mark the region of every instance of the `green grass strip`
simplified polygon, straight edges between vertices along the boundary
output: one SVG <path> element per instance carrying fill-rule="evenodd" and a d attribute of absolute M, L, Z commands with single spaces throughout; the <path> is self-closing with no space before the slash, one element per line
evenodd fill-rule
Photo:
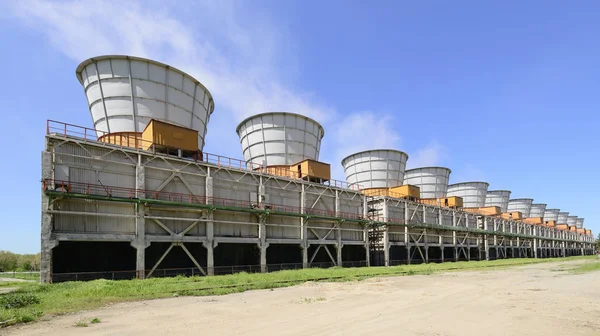
<path fill-rule="evenodd" d="M 15 309 L 0 308 L 0 327 L 18 323 L 34 321 L 43 316 L 50 316 L 98 308 L 111 303 L 172 297 L 179 295 L 220 295 L 257 289 L 267 289 L 291 286 L 309 281 L 351 281 L 380 276 L 420 275 L 462 270 L 481 270 L 549 262 L 589 259 L 596 258 L 596 256 L 586 257 L 553 258 L 545 259 L 509 259 L 490 261 L 453 262 L 434 264 L 406 265 L 386 267 L 341 268 L 289 270 L 270 273 L 240 273 L 229 275 L 205 277 L 187 277 L 155 278 L 143 280 L 98 280 L 86 282 L 68 282 L 53 284 L 42 284 L 27 282 L 5 282 L 2 286 L 19 288 L 14 292 L 6 295 L 35 295 L 40 302 Z"/>

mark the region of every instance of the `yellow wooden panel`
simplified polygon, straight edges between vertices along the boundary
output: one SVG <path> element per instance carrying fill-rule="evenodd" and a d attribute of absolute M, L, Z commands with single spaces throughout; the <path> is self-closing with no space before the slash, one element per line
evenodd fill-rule
<path fill-rule="evenodd" d="M 142 133 L 132 132 L 118 132 L 106 134 L 98 138 L 98 141 L 112 144 L 125 147 L 138 148 L 143 148 Z"/>
<path fill-rule="evenodd" d="M 569 231 L 572 232 L 577 232 L 577 230 L 576 226 L 569 226 Z"/>
<path fill-rule="evenodd" d="M 556 221 L 547 221 L 545 222 L 547 226 L 551 227 L 555 227 L 557 225 Z"/>
<path fill-rule="evenodd" d="M 367 196 L 389 196 L 389 189 L 387 188 L 366 188 L 368 189 L 363 189 L 362 192 Z"/>
<path fill-rule="evenodd" d="M 411 198 L 419 198 L 420 196 L 420 189 L 418 186 L 410 185 L 401 185 L 403 186 L 398 186 L 389 188 L 391 197 L 402 198 L 408 197 Z"/>
<path fill-rule="evenodd" d="M 329 163 L 320 162 L 315 160 L 308 159 L 291 166 L 291 168 L 298 171 L 300 176 L 304 177 L 320 179 L 324 181 L 328 181 L 331 177 L 330 172 L 331 171 Z"/>
<path fill-rule="evenodd" d="M 151 120 L 147 125 L 143 132 L 142 133 L 143 145 L 143 149 L 148 149 L 152 146 L 153 142 L 153 134 L 154 124 Z"/>
<path fill-rule="evenodd" d="M 255 169 L 255 171 L 259 171 L 272 175 L 284 177 L 289 178 L 300 178 L 297 171 L 293 169 L 286 165 L 282 165 L 280 166 L 269 166 L 261 168 Z"/>
<path fill-rule="evenodd" d="M 568 225 L 566 224 L 557 224 L 556 228 L 560 230 L 568 231 L 566 230 L 568 230 Z"/>
<path fill-rule="evenodd" d="M 500 215 L 501 211 L 500 207 L 496 206 L 486 206 L 488 207 L 470 208 L 465 208 L 462 210 L 472 213 L 489 216 L 493 216 Z"/>
<path fill-rule="evenodd" d="M 464 207 L 463 206 L 463 198 L 461 197 L 454 196 L 452 197 L 448 197 L 440 199 L 444 203 L 441 203 L 445 206 L 460 208 Z"/>
<path fill-rule="evenodd" d="M 439 199 L 434 198 L 420 199 L 419 202 L 425 204 L 444 207 L 455 208 L 462 208 L 463 206 L 463 199 L 460 197 L 452 196 L 454 197 L 439 198 Z"/>
<path fill-rule="evenodd" d="M 531 224 L 540 225 L 544 225 L 544 222 L 542 217 L 532 217 L 530 218 L 524 218 L 523 221 L 524 223 Z"/>
<path fill-rule="evenodd" d="M 501 218 L 508 220 L 510 220 L 512 214 L 512 220 L 521 220 L 522 218 L 522 213 L 520 212 L 506 212 L 508 213 L 503 213 L 501 214 Z"/>
<path fill-rule="evenodd" d="M 142 136 L 146 143 L 145 146 L 147 150 L 152 145 L 156 148 L 180 149 L 186 151 L 198 151 L 198 131 L 152 119 L 148 124 L 144 131 Z"/>

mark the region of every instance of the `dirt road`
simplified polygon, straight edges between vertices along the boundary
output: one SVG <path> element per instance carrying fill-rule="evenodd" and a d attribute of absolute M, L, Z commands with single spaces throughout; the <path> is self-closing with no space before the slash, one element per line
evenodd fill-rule
<path fill-rule="evenodd" d="M 600 271 L 577 275 L 559 270 L 585 261 L 543 264 L 481 272 L 459 272 L 436 275 L 381 278 L 349 283 L 309 283 L 294 287 L 272 290 L 254 291 L 226 296 L 206 297 L 184 297 L 114 305 L 99 310 L 55 318 L 49 321 L 5 330 L 10 335 L 189 335 L 194 334 L 223 335 L 387 335 L 397 334 L 412 335 L 600 335 Z M 79 319 L 89 321 L 97 317 L 103 322 L 84 328 L 74 326 Z"/>

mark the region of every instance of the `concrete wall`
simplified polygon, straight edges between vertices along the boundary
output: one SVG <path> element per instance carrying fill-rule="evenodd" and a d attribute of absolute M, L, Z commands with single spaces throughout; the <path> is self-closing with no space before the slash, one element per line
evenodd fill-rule
<path fill-rule="evenodd" d="M 420 223 L 468 228 L 478 228 L 478 216 L 452 209 L 435 207 L 387 197 L 367 198 L 360 193 L 308 182 L 258 174 L 254 172 L 231 168 L 113 147 L 109 145 L 54 138 L 50 136 L 47 140 L 47 148 L 42 157 L 42 176 L 47 179 L 66 180 L 73 184 L 71 192 L 104 196 L 158 199 L 167 201 L 206 203 L 248 208 L 262 199 L 276 210 L 295 213 L 309 213 L 316 216 L 340 217 L 372 215 L 379 221 L 409 223 L 408 227 L 396 225 L 387 226 L 384 244 L 390 245 L 482 248 L 484 244 L 494 247 L 523 249 L 532 247 L 532 241 L 509 237 L 483 237 L 470 233 L 413 227 Z M 261 218 L 255 214 L 242 211 L 213 211 L 173 206 L 137 205 L 132 203 L 82 199 L 58 199 L 52 202 L 43 194 L 42 239 L 42 254 L 46 275 L 51 265 L 51 249 L 64 240 L 99 241 L 129 241 L 138 250 L 138 271 L 144 267 L 144 249 L 152 242 L 158 241 L 176 244 L 183 241 L 202 243 L 207 249 L 208 267 L 212 266 L 212 249 L 220 242 L 249 244 L 257 244 L 261 250 L 261 265 L 265 264 L 269 244 L 296 244 L 301 247 L 303 264 L 308 267 L 310 257 L 307 252 L 310 245 L 333 245 L 339 252 L 344 245 L 359 245 L 368 250 L 367 227 L 362 223 L 327 219 L 272 215 Z M 579 235 L 546 228 L 538 230 L 532 225 L 489 218 L 487 230 L 573 239 L 580 239 Z M 549 248 L 564 249 L 575 244 L 544 243 Z M 341 265 L 341 253 L 337 253 L 334 262 Z M 98 188 L 99 183 L 107 188 Z"/>

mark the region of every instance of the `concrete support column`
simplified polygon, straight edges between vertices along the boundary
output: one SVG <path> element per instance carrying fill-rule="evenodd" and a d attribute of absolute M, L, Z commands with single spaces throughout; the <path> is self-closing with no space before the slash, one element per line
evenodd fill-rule
<path fill-rule="evenodd" d="M 215 268 L 214 259 L 214 250 L 218 244 L 218 243 L 214 241 L 214 215 L 213 211 L 209 211 L 205 224 L 206 234 L 206 242 L 207 243 L 203 244 L 207 251 L 207 275 L 214 275 Z M 207 175 L 205 181 L 205 200 L 206 204 L 213 204 L 214 191 L 213 186 L 213 179 L 211 175 L 211 169 L 209 166 L 207 169 Z"/>
<path fill-rule="evenodd" d="M 145 221 L 146 209 L 144 205 L 140 204 L 135 204 L 136 210 L 136 235 L 134 239 L 131 243 L 132 247 L 136 248 L 136 271 L 138 279 L 144 279 L 146 266 L 145 263 L 145 249 L 151 244 L 145 240 Z M 138 161 L 136 167 L 136 198 L 145 198 L 142 194 L 145 189 L 145 167 L 142 163 L 142 155 L 138 153 Z"/>
<path fill-rule="evenodd" d="M 488 235 L 483 235 L 484 245 L 485 260 L 488 261 L 489 261 L 489 248 Z M 484 217 L 483 222 L 483 229 L 487 231 L 489 223 L 488 222 L 488 217 Z M 480 260 L 482 259 L 480 256 Z"/>
<path fill-rule="evenodd" d="M 150 242 L 146 240 L 145 235 L 145 209 L 144 205 L 140 204 L 135 205 L 137 211 L 136 224 L 136 235 L 134 239 L 130 245 L 136 249 L 136 277 L 139 279 L 144 279 L 146 274 L 145 253 L 146 248 L 150 246 Z"/>
<path fill-rule="evenodd" d="M 261 272 L 265 273 L 268 271 L 267 264 L 267 249 L 269 245 L 266 241 L 266 216 L 261 214 L 259 224 L 259 242 L 258 246 L 260 250 L 260 262 Z"/>
<path fill-rule="evenodd" d="M 405 246 L 407 253 L 407 263 L 410 264 L 411 262 L 411 248 L 409 231 L 408 226 L 407 226 L 410 219 L 409 211 L 409 207 L 407 202 L 403 202 L 404 204 L 404 219 L 405 225 L 404 229 L 405 233 L 404 235 L 405 237 Z"/>
<path fill-rule="evenodd" d="M 438 231 L 439 237 L 438 241 L 440 248 L 440 254 L 441 262 L 444 262 L 444 251 L 445 245 L 443 240 L 443 236 L 445 231 Z M 443 215 L 442 210 L 440 207 L 438 210 L 438 223 L 439 225 L 443 225 Z"/>
<path fill-rule="evenodd" d="M 454 257 L 455 261 L 458 261 L 459 259 L 458 255 L 457 238 L 456 231 L 452 231 L 452 243 L 454 246 Z M 452 226 L 456 227 L 458 225 L 456 215 L 456 211 L 453 211 L 452 214 Z"/>
<path fill-rule="evenodd" d="M 219 244 L 213 241 L 206 241 L 202 243 L 207 252 L 207 268 L 206 272 L 208 276 L 213 276 L 214 274 L 215 269 L 214 260 L 214 248 Z"/>
<path fill-rule="evenodd" d="M 384 266 L 389 266 L 390 255 L 389 234 L 389 227 L 386 225 L 383 229 L 383 244 L 384 262 Z M 388 202 L 386 198 L 384 198 L 383 205 L 383 213 L 384 221 L 387 223 L 389 220 L 388 206 Z"/>
<path fill-rule="evenodd" d="M 267 249 L 269 245 L 270 244 L 265 242 L 260 245 L 259 244 L 260 252 L 260 260 L 261 272 L 265 273 L 268 271 L 267 262 Z"/>
<path fill-rule="evenodd" d="M 46 211 L 53 210 L 53 203 L 52 205 L 49 198 L 43 191 L 42 195 L 41 206 L 41 246 L 40 269 L 40 283 L 52 283 L 52 250 L 58 245 L 58 241 L 52 237 L 53 227 L 51 214 Z M 54 176 L 53 161 L 53 154 L 48 151 L 43 151 L 41 159 L 42 180 L 53 182 Z M 44 184 L 48 190 L 55 188 L 52 182 L 48 185 Z"/>
<path fill-rule="evenodd" d="M 444 252 L 445 248 L 443 244 L 441 244 L 440 247 L 440 255 L 442 264 L 444 261 L 445 263 L 445 256 Z"/>
<path fill-rule="evenodd" d="M 52 238 L 52 216 L 47 213 L 42 213 L 41 244 L 40 271 L 40 283 L 52 283 L 52 250 L 58 245 L 58 241 Z M 44 194 L 42 197 L 42 206 L 44 210 L 48 205 L 48 198 Z"/>
<path fill-rule="evenodd" d="M 301 241 L 302 255 L 302 260 L 303 268 L 309 268 L 308 255 L 308 251 L 309 247 L 307 235 L 308 237 L 307 221 L 309 220 L 304 217 L 300 217 L 300 235 L 302 242 Z M 300 199 L 300 213 L 303 215 L 305 212 L 306 203 L 305 190 L 305 185 L 303 182 L 301 186 Z"/>
<path fill-rule="evenodd" d="M 343 265 L 342 251 L 343 247 L 342 240 L 342 230 L 343 220 L 338 220 L 336 224 L 337 228 L 335 231 L 337 241 L 336 248 L 336 263 L 338 267 L 342 267 Z M 334 209 L 336 218 L 340 218 L 340 210 L 341 206 L 339 194 L 339 190 L 335 190 L 335 198 Z"/>
<path fill-rule="evenodd" d="M 518 255 L 519 258 L 523 257 L 522 256 L 523 249 L 520 238 L 518 237 L 517 236 L 516 240 Z M 521 234 L 521 227 L 519 223 L 516 223 L 515 225 L 516 229 L 516 233 Z"/>

